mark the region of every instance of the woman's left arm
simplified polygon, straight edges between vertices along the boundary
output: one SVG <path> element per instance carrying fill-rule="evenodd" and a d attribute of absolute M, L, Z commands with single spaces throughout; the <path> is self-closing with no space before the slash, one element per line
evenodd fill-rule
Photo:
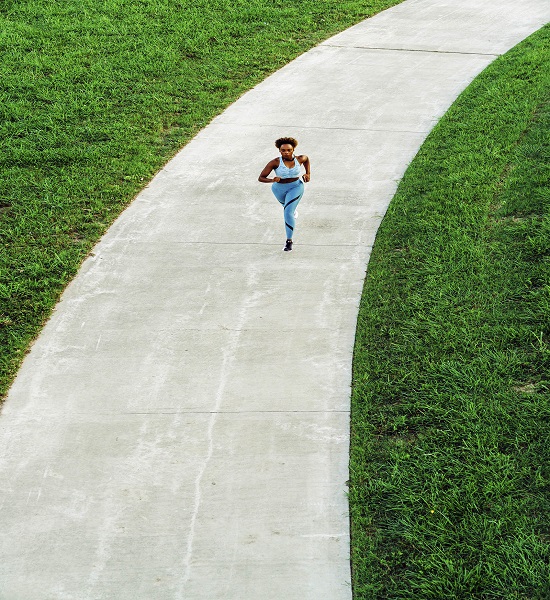
<path fill-rule="evenodd" d="M 309 182 L 310 180 L 310 163 L 309 159 L 307 155 L 301 155 L 298 157 L 298 162 L 303 165 L 306 171 L 306 172 L 302 177 L 303 181 L 305 182 Z"/>

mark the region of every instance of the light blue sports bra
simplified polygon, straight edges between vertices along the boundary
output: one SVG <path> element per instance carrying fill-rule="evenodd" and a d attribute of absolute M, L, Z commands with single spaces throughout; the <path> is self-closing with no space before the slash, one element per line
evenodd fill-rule
<path fill-rule="evenodd" d="M 300 176 L 301 166 L 296 157 L 294 159 L 294 167 L 289 168 L 285 165 L 281 155 L 279 162 L 279 166 L 275 170 L 275 174 L 279 177 L 284 179 L 291 178 L 296 178 Z"/>

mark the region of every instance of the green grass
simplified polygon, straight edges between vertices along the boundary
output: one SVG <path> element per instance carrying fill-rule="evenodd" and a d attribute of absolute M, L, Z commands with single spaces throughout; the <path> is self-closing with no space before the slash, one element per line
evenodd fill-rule
<path fill-rule="evenodd" d="M 352 529 L 353 584 L 356 599 L 549 599 L 550 593 L 550 68 L 548 58 L 550 31 L 548 26 L 496 61 L 471 84 L 436 127 L 409 168 L 379 230 L 367 274 L 359 317 L 354 362 L 350 498 Z"/>
<path fill-rule="evenodd" d="M 304 51 L 334 33 L 402 0 L 140 0 L 2 0 L 0 7 L 0 323 L 0 398 L 4 396 L 27 350 L 66 285 L 96 241 L 141 188 L 187 141 L 242 93 Z"/>

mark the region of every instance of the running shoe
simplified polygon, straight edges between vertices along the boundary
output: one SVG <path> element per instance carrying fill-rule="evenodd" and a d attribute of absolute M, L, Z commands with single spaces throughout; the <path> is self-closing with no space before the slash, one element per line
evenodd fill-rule
<path fill-rule="evenodd" d="M 288 239 L 286 241 L 285 247 L 282 249 L 286 252 L 292 251 L 292 240 Z"/>

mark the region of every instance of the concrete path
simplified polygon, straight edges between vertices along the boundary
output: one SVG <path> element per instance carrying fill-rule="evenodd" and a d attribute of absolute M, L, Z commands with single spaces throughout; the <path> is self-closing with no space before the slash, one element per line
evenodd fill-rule
<path fill-rule="evenodd" d="M 107 233 L 66 293 L 23 366 L 0 418 L 1 535 L 0 592 L 1 600 L 347 600 L 351 598 L 346 495 L 350 374 L 356 317 L 365 269 L 377 227 L 404 171 L 429 131 L 464 87 L 495 58 L 550 19 L 549 0 L 408 0 L 313 49 L 251 91 L 208 126 L 163 170 Z M 277 154 L 272 141 L 282 135 L 295 135 L 314 166 L 301 208 L 292 254 L 281 252 L 284 236 L 281 210 L 267 186 L 256 182 L 260 169 Z"/>

